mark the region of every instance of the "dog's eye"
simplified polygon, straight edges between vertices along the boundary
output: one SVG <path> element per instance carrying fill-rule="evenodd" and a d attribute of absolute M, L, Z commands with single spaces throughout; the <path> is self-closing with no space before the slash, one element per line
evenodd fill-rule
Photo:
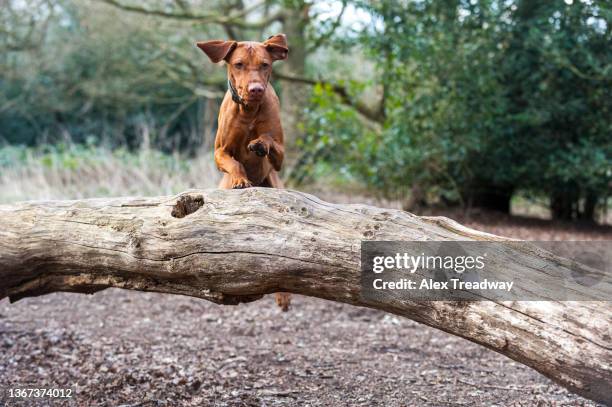
<path fill-rule="evenodd" d="M 262 63 L 261 65 L 261 69 L 267 69 L 270 65 L 267 63 Z"/>
<path fill-rule="evenodd" d="M 235 62 L 234 67 L 238 69 L 242 69 L 244 66 L 244 64 L 240 62 L 237 63 L 236 64 Z"/>

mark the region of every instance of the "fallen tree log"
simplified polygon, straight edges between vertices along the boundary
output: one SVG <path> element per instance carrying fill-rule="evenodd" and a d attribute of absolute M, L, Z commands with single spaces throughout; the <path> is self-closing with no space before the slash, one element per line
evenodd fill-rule
<path fill-rule="evenodd" d="M 360 241 L 368 240 L 499 240 L 503 238 L 469 229 L 445 218 L 415 216 L 405 212 L 360 205 L 334 205 L 302 193 L 271 189 L 252 188 L 232 191 L 215 190 L 189 191 L 177 196 L 146 198 L 125 198 L 70 201 L 31 202 L 0 206 L 0 299 L 8 297 L 12 300 L 59 291 L 91 293 L 110 287 L 188 295 L 224 304 L 253 301 L 268 293 L 285 291 L 383 310 L 412 319 L 488 347 L 534 369 L 576 393 L 599 402 L 612 403 L 612 356 L 611 333 L 612 312 L 609 302 L 516 301 L 512 302 L 483 301 L 462 303 L 451 301 L 399 301 L 379 302 L 361 296 L 360 273 Z"/>

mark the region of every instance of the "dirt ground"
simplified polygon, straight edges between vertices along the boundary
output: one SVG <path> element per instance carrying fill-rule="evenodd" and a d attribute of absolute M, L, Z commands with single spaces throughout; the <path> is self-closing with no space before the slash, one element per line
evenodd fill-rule
<path fill-rule="evenodd" d="M 224 307 L 193 298 L 111 289 L 89 296 L 74 294 L 54 294 L 10 304 L 7 300 L 0 301 L 0 405 L 149 406 L 515 406 L 592 406 L 596 404 L 569 393 L 534 371 L 507 358 L 467 341 L 405 319 L 369 309 L 359 308 L 295 295 L 292 311 L 283 314 L 275 307 L 271 297 L 235 307 Z M 475 228 L 504 235 L 536 240 L 565 239 L 569 240 L 612 239 L 612 227 L 591 228 L 504 217 L 493 214 L 474 214 L 468 219 L 461 219 L 461 214 L 450 214 Z M 17 387 L 72 388 L 75 396 L 67 401 L 16 402 L 7 398 L 8 389 Z"/>

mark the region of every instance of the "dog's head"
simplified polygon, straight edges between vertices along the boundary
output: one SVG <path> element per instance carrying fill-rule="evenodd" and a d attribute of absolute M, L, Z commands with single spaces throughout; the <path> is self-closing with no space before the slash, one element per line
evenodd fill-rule
<path fill-rule="evenodd" d="M 213 63 L 225 61 L 228 67 L 228 79 L 237 92 L 239 97 L 247 104 L 256 104 L 261 101 L 265 93 L 272 70 L 272 65 L 274 61 L 286 59 L 288 54 L 287 40 L 285 34 L 278 34 L 268 38 L 265 42 L 241 42 L 216 40 L 196 43 L 198 47 L 205 52 Z"/>

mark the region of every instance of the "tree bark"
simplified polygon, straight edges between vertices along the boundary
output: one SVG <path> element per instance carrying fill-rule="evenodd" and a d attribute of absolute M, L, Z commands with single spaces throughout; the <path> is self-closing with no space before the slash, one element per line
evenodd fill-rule
<path fill-rule="evenodd" d="M 281 70 L 287 74 L 297 76 L 304 76 L 306 65 L 306 60 L 308 52 L 306 38 L 306 27 L 309 22 L 309 4 L 302 1 L 294 3 L 294 6 L 285 10 L 285 17 L 283 23 L 283 31 L 287 36 L 289 47 L 288 59 L 282 65 Z M 293 158 L 293 152 L 297 141 L 300 137 L 299 123 L 302 119 L 304 109 L 308 100 L 308 93 L 303 86 L 285 83 L 282 86 L 280 95 L 282 115 L 281 115 L 285 141 L 289 155 L 290 162 Z"/>
<path fill-rule="evenodd" d="M 111 287 L 189 295 L 222 304 L 233 304 L 255 300 L 268 293 L 284 291 L 383 310 L 406 317 L 478 343 L 531 367 L 574 392 L 599 402 L 612 403 L 609 385 L 612 381 L 611 309 L 609 302 L 518 301 L 514 302 L 480 301 L 476 302 L 379 300 L 365 298 L 361 295 L 360 244 L 362 240 L 505 240 L 499 237 L 466 228 L 446 218 L 415 216 L 405 212 L 360 205 L 333 205 L 303 193 L 265 188 L 250 188 L 243 190 L 194 190 L 172 197 L 99 199 L 71 201 L 28 202 L 0 207 L 0 298 L 8 297 L 12 300 L 59 291 L 90 293 Z M 555 259 L 523 251 L 522 259 L 537 255 L 539 260 L 561 268 Z M 511 265 L 501 263 L 494 267 L 511 269 Z"/>

